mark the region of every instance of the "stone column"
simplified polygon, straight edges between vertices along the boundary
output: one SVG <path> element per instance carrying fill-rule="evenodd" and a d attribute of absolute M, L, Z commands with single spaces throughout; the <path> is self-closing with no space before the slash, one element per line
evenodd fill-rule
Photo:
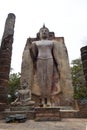
<path fill-rule="evenodd" d="M 15 17 L 15 15 L 11 13 L 9 14 L 8 15 L 8 16 L 6 20 L 4 31 L 1 43 L 0 52 L 0 104 L 6 104 L 7 100 L 7 94 L 8 84 L 10 69 L 11 62 L 12 50 L 13 37 L 14 33 Z"/>

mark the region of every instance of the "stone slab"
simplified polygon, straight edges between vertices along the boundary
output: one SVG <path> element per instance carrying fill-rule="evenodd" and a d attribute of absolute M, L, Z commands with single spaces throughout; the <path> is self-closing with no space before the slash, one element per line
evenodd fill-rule
<path fill-rule="evenodd" d="M 23 122 L 24 122 L 28 119 L 27 118 L 26 114 L 16 114 L 14 115 L 10 115 L 6 117 L 6 123 L 16 122 L 20 122 L 18 123 Z"/>

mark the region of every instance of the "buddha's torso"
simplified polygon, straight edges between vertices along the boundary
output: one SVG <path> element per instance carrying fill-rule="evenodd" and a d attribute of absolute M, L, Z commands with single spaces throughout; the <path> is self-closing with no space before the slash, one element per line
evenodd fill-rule
<path fill-rule="evenodd" d="M 52 58 L 52 54 L 53 42 L 50 40 L 40 40 L 42 41 L 38 41 L 37 40 L 36 45 L 38 49 L 38 59 L 47 59 Z"/>

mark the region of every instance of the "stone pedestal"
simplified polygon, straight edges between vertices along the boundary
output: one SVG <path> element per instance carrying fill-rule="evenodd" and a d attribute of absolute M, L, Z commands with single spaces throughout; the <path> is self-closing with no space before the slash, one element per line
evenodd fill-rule
<path fill-rule="evenodd" d="M 61 108 L 55 107 L 51 108 L 53 107 L 48 107 L 44 108 L 36 107 L 35 110 L 35 115 L 36 113 L 35 120 L 36 121 L 60 121 L 61 120 L 60 109 Z"/>

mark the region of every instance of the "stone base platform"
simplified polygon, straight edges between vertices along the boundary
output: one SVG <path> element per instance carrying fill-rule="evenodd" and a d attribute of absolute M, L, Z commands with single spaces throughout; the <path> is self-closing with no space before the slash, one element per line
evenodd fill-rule
<path fill-rule="evenodd" d="M 1 112 L 0 119 L 4 119 L 8 116 L 11 115 L 20 114 L 24 114 L 28 117 L 26 118 L 30 120 L 41 121 L 60 121 L 62 117 L 63 118 L 77 118 L 79 115 L 79 110 L 76 110 L 69 106 L 65 106 L 51 107 L 42 107 L 26 106 L 10 106 L 7 110 L 6 108 L 4 112 Z"/>
<path fill-rule="evenodd" d="M 33 111 L 6 111 L 2 113 L 3 117 L 2 119 L 4 119 L 10 115 L 21 114 L 22 114 L 26 115 L 27 119 L 32 120 L 36 119 L 35 118 L 35 112 Z"/>
<path fill-rule="evenodd" d="M 61 119 L 60 108 L 56 107 L 46 107 L 40 108 L 42 107 L 36 107 L 35 110 L 35 121 L 60 121 Z"/>
<path fill-rule="evenodd" d="M 3 111 L 3 116 L 4 118 L 11 115 L 14 116 L 16 114 L 22 114 L 26 115 L 27 119 L 35 119 L 35 115 L 34 106 L 26 106 L 21 105 L 17 106 L 11 106 L 7 109 L 5 109 L 4 113 Z"/>

